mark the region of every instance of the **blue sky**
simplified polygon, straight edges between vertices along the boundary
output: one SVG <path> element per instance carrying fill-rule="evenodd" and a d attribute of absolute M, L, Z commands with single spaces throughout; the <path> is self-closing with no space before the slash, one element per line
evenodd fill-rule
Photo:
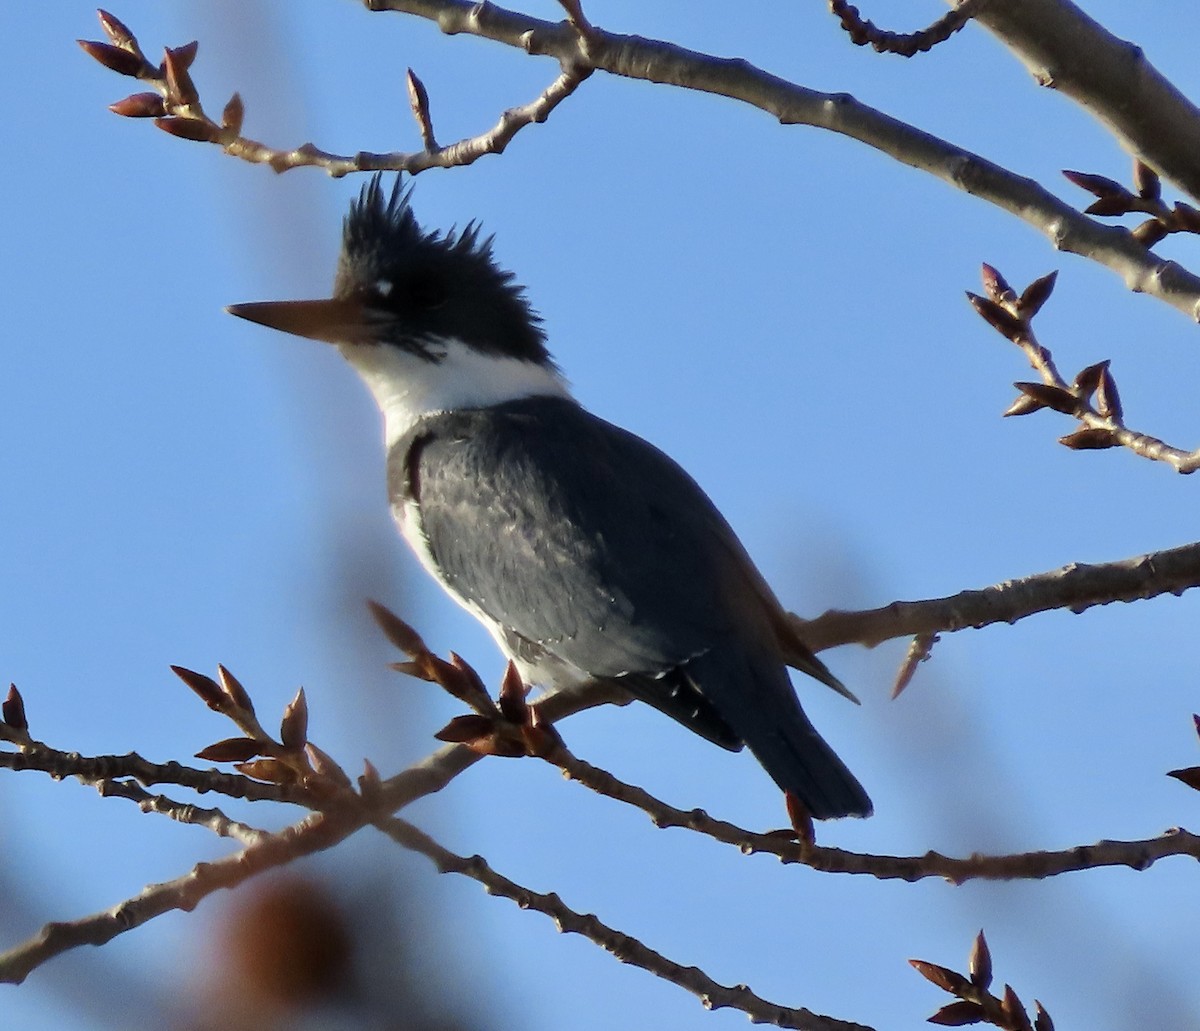
<path fill-rule="evenodd" d="M 1059 267 L 1059 286 L 1037 325 L 1065 374 L 1111 357 L 1130 423 L 1187 448 L 1196 445 L 1197 328 L 1085 260 L 1056 254 L 1027 226 L 848 139 L 775 122 L 730 101 L 595 75 L 542 126 L 525 130 L 502 157 L 419 177 L 413 205 L 429 227 L 481 220 L 545 317 L 552 347 L 585 405 L 671 452 L 713 495 L 786 603 L 802 614 L 945 594 L 1075 562 L 1115 560 L 1195 538 L 1194 482 L 1122 452 L 1071 453 L 1053 442 L 1071 426 L 1051 413 L 1000 420 L 1027 367 L 962 300 L 986 259 L 1019 285 Z M 367 755 L 387 774 L 424 754 L 454 705 L 393 673 L 361 600 L 375 596 L 410 617 L 437 649 L 460 651 L 494 682 L 502 667 L 491 640 L 425 579 L 389 525 L 377 415 L 364 389 L 330 349 L 268 333 L 223 314 L 229 302 L 319 295 L 329 288 L 343 211 L 363 181 L 248 166 L 105 111 L 132 88 L 78 52 L 72 40 L 100 36 L 90 4 L 62 0 L 8 11 L 10 56 L 0 67 L 7 140 L 0 432 L 0 675 L 23 688 L 35 734 L 62 748 L 182 759 L 228 731 L 169 675 L 167 664 L 234 669 L 268 713 L 306 686 L 314 739 L 352 769 Z M 1033 885 L 906 885 L 813 874 L 650 825 L 529 762 L 485 761 L 413 815 L 444 841 L 729 983 L 746 982 L 767 998 L 883 1027 L 914 1027 L 944 999 L 904 962 L 910 956 L 961 966 L 976 930 L 986 927 L 1000 979 L 1047 1004 L 1061 1028 L 1194 1027 L 1200 1014 L 1192 865 L 1169 859 L 1147 873 L 1098 871 Z M 822 842 L 872 852 L 1017 850 L 1150 835 L 1193 819 L 1197 797 L 1161 774 L 1199 759 L 1189 714 L 1199 706 L 1191 645 L 1200 601 L 1190 595 L 948 636 L 900 702 L 886 701 L 903 643 L 824 655 L 865 702 L 861 709 L 801 684 L 808 712 L 874 796 L 876 817 L 821 827 Z M 419 147 L 403 91 L 406 65 L 425 80 L 442 142 L 480 131 L 554 78 L 554 63 L 352 4 L 125 1 L 115 8 L 150 52 L 199 38 L 195 77 L 210 111 L 241 90 L 248 134 L 276 144 L 383 150 Z M 851 47 L 821 5 L 591 3 L 596 24 L 748 60 L 813 88 L 847 92 L 1087 203 L 1058 173 L 1072 167 L 1126 180 L 1129 158 L 1069 100 L 1037 88 L 1016 61 L 974 25 L 932 54 L 908 63 Z M 367 837 L 305 866 L 360 894 L 387 886 L 400 908 L 432 915 L 417 961 L 483 1027 L 743 1027 L 589 945 Z M 51 919 L 79 917 L 226 851 L 221 842 L 82 789 L 29 774 L 0 777 L 0 852 L 11 942 Z M 673 802 L 759 828 L 780 823 L 778 796 L 749 756 L 720 753 L 646 708 L 589 713 L 563 728 L 574 751 Z M 71 1029 L 129 1026 L 94 1006 L 116 984 L 139 1006 L 145 984 L 203 966 L 207 930 L 236 897 L 157 921 L 96 953 L 67 956 L 0 995 L 14 1025 Z M 1089 0 L 1085 9 L 1145 52 L 1186 94 L 1200 96 L 1192 4 Z M 1159 249 L 1195 268 L 1196 243 L 1173 239 Z M 555 3 L 523 8 L 556 19 Z M 938 14 L 926 3 L 905 24 Z"/>

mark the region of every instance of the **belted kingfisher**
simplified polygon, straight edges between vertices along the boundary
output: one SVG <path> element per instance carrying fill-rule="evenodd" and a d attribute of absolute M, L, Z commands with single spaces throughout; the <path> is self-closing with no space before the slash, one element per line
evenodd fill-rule
<path fill-rule="evenodd" d="M 349 210 L 331 299 L 231 305 L 230 313 L 275 329 L 334 344 L 365 381 L 384 416 L 389 501 L 399 529 L 422 563 L 449 594 L 484 624 L 528 683 L 562 686 L 609 679 L 711 742 L 731 750 L 748 747 L 780 789 L 794 793 L 816 819 L 870 815 L 873 806 L 863 788 L 807 720 L 788 677 L 788 664 L 848 696 L 846 689 L 798 637 L 783 608 L 712 501 L 678 464 L 641 438 L 602 420 L 578 405 L 547 349 L 541 321 L 511 273 L 500 268 L 475 222 L 445 233 L 421 229 L 398 179 L 389 195 L 376 175 Z"/>

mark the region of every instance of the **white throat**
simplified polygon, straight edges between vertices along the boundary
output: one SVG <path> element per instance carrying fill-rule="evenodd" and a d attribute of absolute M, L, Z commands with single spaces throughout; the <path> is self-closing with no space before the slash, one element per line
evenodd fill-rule
<path fill-rule="evenodd" d="M 442 358 L 432 362 L 392 344 L 357 344 L 340 346 L 341 352 L 365 381 L 384 417 L 386 446 L 389 450 L 423 416 L 463 409 L 487 407 L 531 396 L 571 397 L 564 378 L 553 368 L 535 362 L 483 353 L 454 338 L 431 342 L 431 349 Z"/>

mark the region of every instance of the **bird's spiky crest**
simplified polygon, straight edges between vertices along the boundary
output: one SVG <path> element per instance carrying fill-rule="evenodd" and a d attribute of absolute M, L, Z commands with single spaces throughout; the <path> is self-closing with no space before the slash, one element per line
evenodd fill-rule
<path fill-rule="evenodd" d="M 335 294 L 346 294 L 361 284 L 394 277 L 398 270 L 420 267 L 452 270 L 456 278 L 468 281 L 475 296 L 489 295 L 519 340 L 520 355 L 534 361 L 549 361 L 541 318 L 530 306 L 523 287 L 516 282 L 513 274 L 497 265 L 493 255 L 493 235 L 481 236 L 480 226 L 472 220 L 462 229 L 423 231 L 410 206 L 412 187 L 403 185 L 398 174 L 389 192 L 384 186 L 382 174 L 375 174 L 363 188 L 344 221 L 342 251 L 335 283 Z"/>

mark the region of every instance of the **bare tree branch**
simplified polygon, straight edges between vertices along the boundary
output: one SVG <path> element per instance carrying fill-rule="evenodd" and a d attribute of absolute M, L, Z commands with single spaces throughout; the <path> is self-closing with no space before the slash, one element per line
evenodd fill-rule
<path fill-rule="evenodd" d="M 1099 564 L 1070 564 L 1059 569 L 1011 580 L 984 589 L 963 591 L 947 597 L 911 602 L 897 601 L 880 608 L 852 612 L 831 610 L 810 621 L 792 616 L 807 645 L 816 651 L 855 642 L 870 647 L 894 638 L 978 628 L 1001 622 L 1010 624 L 1037 613 L 1064 608 L 1077 614 L 1096 605 L 1142 600 L 1168 593 L 1177 595 L 1200 584 L 1200 543 L 1195 543 L 1115 562 Z"/>
<path fill-rule="evenodd" d="M 1200 110 L 1150 63 L 1140 47 L 1117 38 L 1068 0 L 1005 0 L 983 4 L 974 17 L 1020 58 L 1039 84 L 1061 91 L 1097 118 L 1129 151 L 1200 200 Z"/>
<path fill-rule="evenodd" d="M 841 94 L 826 94 L 791 83 L 739 59 L 718 58 L 661 41 L 604 32 L 592 25 L 585 37 L 569 22 L 551 23 L 488 4 L 475 4 L 462 0 L 363 0 L 368 9 L 403 12 L 434 20 L 447 34 L 468 33 L 558 59 L 563 71 L 535 102 L 505 113 L 492 131 L 433 152 L 337 156 L 309 144 L 284 152 L 238 135 L 241 105 L 230 102 L 238 116 L 221 126 L 204 116 L 189 78 L 183 93 L 178 92 L 181 75 L 160 74 L 148 62 L 145 69 L 110 68 L 145 80 L 173 97 L 169 106 L 184 113 L 157 119 L 161 128 L 185 138 L 220 144 L 230 153 L 247 160 L 264 162 L 279 170 L 313 164 L 338 177 L 352 172 L 394 169 L 416 173 L 430 167 L 470 163 L 483 154 L 499 152 L 521 126 L 541 120 L 593 70 L 726 96 L 762 109 L 786 125 L 806 124 L 849 136 L 1007 211 L 1044 234 L 1055 248 L 1087 257 L 1117 273 L 1128 288 L 1154 297 L 1200 321 L 1200 279 L 1180 265 L 1153 254 L 1122 227 L 1104 225 L 1070 207 L 1034 181 Z M 154 114 L 134 103 L 141 94 L 114 105 L 121 114 Z M 85 49 L 103 63 L 109 63 L 92 48 L 105 44 L 85 44 Z"/>
<path fill-rule="evenodd" d="M 1178 264 L 1156 257 L 1122 228 L 1102 225 L 1068 206 L 1036 182 L 861 103 L 846 94 L 826 94 L 785 81 L 741 59 L 722 59 L 662 41 L 611 33 L 593 27 L 585 56 L 577 32 L 567 23 L 551 23 L 490 4 L 474 4 L 466 0 L 362 0 L 369 10 L 401 12 L 432 20 L 447 34 L 467 33 L 532 52 L 555 57 L 566 66 L 577 60 L 612 74 L 721 95 L 759 107 L 786 125 L 805 124 L 837 132 L 869 145 L 907 165 L 926 171 L 952 186 L 997 205 L 1044 234 L 1056 248 L 1093 259 L 1119 275 L 1130 290 L 1147 293 L 1200 321 L 1200 279 Z"/>
<path fill-rule="evenodd" d="M 747 1014 L 752 1022 L 807 1031 L 872 1031 L 863 1025 L 817 1014 L 807 1009 L 785 1007 L 762 999 L 744 985 L 730 987 L 719 984 L 697 967 L 686 967 L 651 949 L 636 939 L 607 925 L 591 914 L 581 914 L 570 908 L 554 893 L 543 894 L 523 886 L 498 873 L 480 856 L 464 857 L 452 852 L 408 822 L 398 818 L 376 821 L 375 826 L 401 845 L 428 857 L 441 873 L 457 873 L 477 881 L 492 895 L 511 899 L 522 908 L 539 912 L 551 918 L 561 932 L 580 934 L 610 953 L 619 961 L 641 968 L 696 995 L 707 1009 L 737 1009 Z"/>
<path fill-rule="evenodd" d="M 104 780 L 95 785 L 103 797 L 119 797 L 135 802 L 143 812 L 165 815 L 177 822 L 205 827 L 219 836 L 234 839 L 244 845 L 258 844 L 270 836 L 269 832 L 251 826 L 240 821 L 232 820 L 218 808 L 205 808 L 171 799 L 161 794 L 153 795 L 136 784 L 122 780 Z"/>

